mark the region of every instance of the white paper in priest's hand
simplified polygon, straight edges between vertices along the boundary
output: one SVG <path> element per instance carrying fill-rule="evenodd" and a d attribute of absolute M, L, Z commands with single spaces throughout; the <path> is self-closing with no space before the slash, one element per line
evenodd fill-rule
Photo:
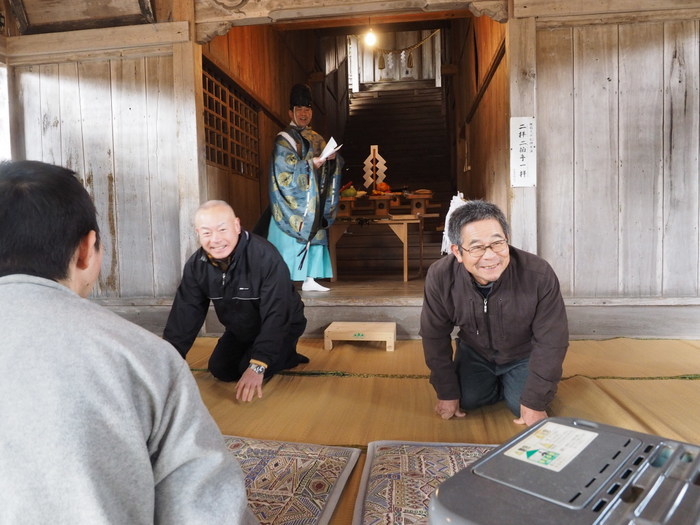
<path fill-rule="evenodd" d="M 319 158 L 324 161 L 332 154 L 338 151 L 343 145 L 338 145 L 333 137 L 331 137 L 326 145 Z"/>

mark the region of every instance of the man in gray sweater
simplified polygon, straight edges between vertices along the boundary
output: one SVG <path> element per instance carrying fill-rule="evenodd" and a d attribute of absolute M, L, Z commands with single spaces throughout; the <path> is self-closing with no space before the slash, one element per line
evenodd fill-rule
<path fill-rule="evenodd" d="M 562 365 L 568 346 L 568 326 L 566 312 L 557 277 L 549 264 L 537 256 L 508 245 L 508 225 L 502 211 L 493 204 L 481 201 L 469 201 L 451 214 L 447 230 L 452 252 L 430 266 L 426 279 L 420 331 L 427 365 L 431 371 L 430 381 L 437 393 L 436 412 L 445 419 L 465 416 L 465 411 L 504 400 L 516 417 L 515 423 L 531 425 L 547 417 L 547 408 L 554 397 L 562 374 Z M 453 355 L 451 332 L 459 326 L 457 348 Z"/>
<path fill-rule="evenodd" d="M 102 257 L 95 208 L 89 196 L 71 170 L 38 162 L 25 161 L 0 163 L 0 333 L 3 339 L 0 349 L 0 486 L 0 523 L 254 523 L 248 507 L 241 469 L 224 447 L 222 436 L 206 409 L 186 363 L 168 343 L 86 299 L 98 277 Z"/>

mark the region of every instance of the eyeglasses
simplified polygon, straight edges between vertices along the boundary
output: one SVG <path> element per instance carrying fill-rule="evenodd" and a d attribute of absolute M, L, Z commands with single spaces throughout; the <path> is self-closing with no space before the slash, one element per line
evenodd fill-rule
<path fill-rule="evenodd" d="M 470 256 L 477 258 L 482 257 L 486 252 L 489 248 L 495 253 L 501 253 L 508 249 L 508 245 L 507 240 L 503 239 L 504 240 L 499 240 L 485 246 L 480 245 L 474 246 L 467 248 L 460 246 L 460 251 L 464 251 L 468 252 Z"/>

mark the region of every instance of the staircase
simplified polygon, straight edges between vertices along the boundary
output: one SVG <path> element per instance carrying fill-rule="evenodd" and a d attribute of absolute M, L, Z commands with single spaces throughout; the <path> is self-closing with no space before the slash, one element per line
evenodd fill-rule
<path fill-rule="evenodd" d="M 439 219 L 425 219 L 423 269 L 441 256 L 442 228 L 447 207 L 454 192 L 450 176 L 450 147 L 446 128 L 445 107 L 442 88 L 436 88 L 433 81 L 400 82 L 365 84 L 360 92 L 351 94 L 349 114 L 344 135 L 342 154 L 345 160 L 344 184 L 352 181 L 356 189 L 363 189 L 364 161 L 370 153 L 370 145 L 379 145 L 379 153 L 386 161 L 386 180 L 394 191 L 428 189 L 434 191 L 428 213 L 439 213 Z M 402 244 L 387 227 L 371 226 L 354 226 L 337 244 L 338 278 L 392 274 L 402 275 Z M 417 276 L 419 266 L 418 227 L 411 227 L 409 235 L 409 264 L 411 276 Z M 390 209 L 392 214 L 409 214 L 411 207 L 404 205 Z M 359 199 L 356 203 L 362 214 L 362 205 L 371 214 L 370 201 Z"/>

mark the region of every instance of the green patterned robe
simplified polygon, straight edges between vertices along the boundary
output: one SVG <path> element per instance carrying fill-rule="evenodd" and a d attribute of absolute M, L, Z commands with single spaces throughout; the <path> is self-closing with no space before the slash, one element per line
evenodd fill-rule
<path fill-rule="evenodd" d="M 285 130 L 277 135 L 273 150 L 270 168 L 269 194 L 270 198 L 272 218 L 284 233 L 294 238 L 301 244 L 327 245 L 328 239 L 326 230 L 333 222 L 336 216 L 343 161 L 339 155 L 333 160 L 329 160 L 319 169 L 314 169 L 312 158 L 320 155 L 326 143 L 323 137 L 308 127 L 301 129 L 289 125 Z M 286 135 L 296 144 L 291 144 Z"/>

